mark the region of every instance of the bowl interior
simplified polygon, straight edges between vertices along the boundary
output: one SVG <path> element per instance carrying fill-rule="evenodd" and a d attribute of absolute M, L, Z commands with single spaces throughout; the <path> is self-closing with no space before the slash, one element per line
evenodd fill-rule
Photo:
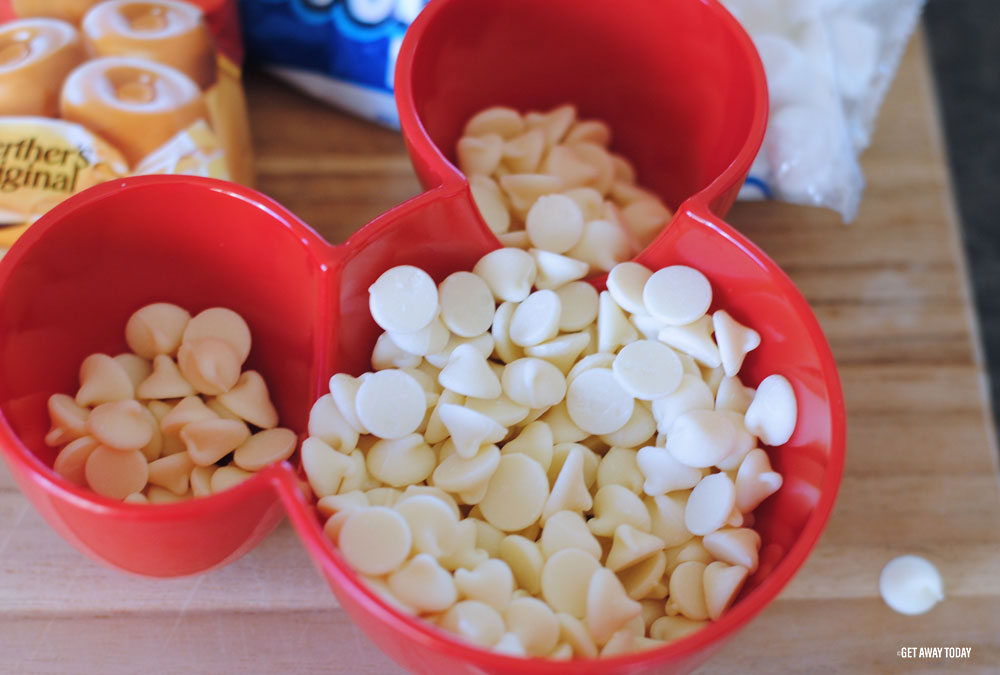
<path fill-rule="evenodd" d="M 614 132 L 613 149 L 631 159 L 638 168 L 640 183 L 659 193 L 672 208 L 716 181 L 739 157 L 741 166 L 730 182 L 740 182 L 763 135 L 766 94 L 756 52 L 736 22 L 719 5 L 692 0 L 630 0 L 614 3 L 573 0 L 506 0 L 502 2 L 443 2 L 430 5 L 415 23 L 401 53 L 397 84 L 402 124 L 411 142 L 416 133 L 425 133 L 441 155 L 454 163 L 455 145 L 469 116 L 490 105 L 507 105 L 522 110 L 543 110 L 574 101 L 581 116 L 607 120 Z"/>
<path fill-rule="evenodd" d="M 283 424 L 301 432 L 305 428 L 323 343 L 316 330 L 326 309 L 325 286 L 317 277 L 324 273 L 317 259 L 326 245 L 306 246 L 294 218 L 236 186 L 187 178 L 162 180 L 154 177 L 99 187 L 53 210 L 27 233 L 0 267 L 0 324 L 19 328 L 0 333 L 0 410 L 22 442 L 46 465 L 51 465 L 55 452 L 41 440 L 49 426 L 46 402 L 52 392 L 76 393 L 80 362 L 94 351 L 114 355 L 127 350 L 123 331 L 129 315 L 147 302 L 175 302 L 193 314 L 210 306 L 225 306 L 241 314 L 250 326 L 254 342 L 245 368 L 259 369 L 267 382 Z"/>

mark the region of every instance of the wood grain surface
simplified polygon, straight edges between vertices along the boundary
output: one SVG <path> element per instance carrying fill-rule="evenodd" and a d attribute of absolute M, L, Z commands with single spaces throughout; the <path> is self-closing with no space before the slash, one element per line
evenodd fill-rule
<path fill-rule="evenodd" d="M 727 218 L 783 266 L 813 305 L 839 363 L 848 409 L 848 453 L 843 485 L 830 524 L 811 558 L 778 599 L 702 668 L 700 672 L 1000 672 L 1000 494 L 994 433 L 986 411 L 984 377 L 931 82 L 920 36 L 909 49 L 881 113 L 874 143 L 863 158 L 868 184 L 858 221 L 844 227 L 832 213 L 771 203 L 738 204 Z M 400 671 L 348 622 L 286 523 L 256 549 L 229 567 L 191 578 L 155 581 L 109 570 L 83 557 L 42 522 L 0 465 L 0 673 L 200 672 L 393 673 Z M 293 210 L 331 241 L 340 242 L 362 223 L 419 191 L 398 134 L 344 116 L 261 75 L 250 75 L 247 82 L 260 188 Z M 884 562 L 901 553 L 920 553 L 936 563 L 944 577 L 947 599 L 926 615 L 908 618 L 891 612 L 878 598 L 877 579 Z M 967 660 L 901 659 L 897 652 L 912 645 L 972 647 Z"/>

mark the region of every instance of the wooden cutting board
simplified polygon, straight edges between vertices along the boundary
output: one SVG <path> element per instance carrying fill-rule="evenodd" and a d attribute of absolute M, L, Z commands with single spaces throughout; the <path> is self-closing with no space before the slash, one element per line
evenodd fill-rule
<path fill-rule="evenodd" d="M 863 157 L 868 184 L 858 221 L 844 227 L 832 213 L 771 203 L 737 204 L 728 219 L 776 259 L 804 292 L 822 323 L 839 364 L 847 402 L 849 429 L 847 463 L 838 503 L 824 535 L 808 562 L 778 599 L 704 667 L 703 672 L 832 672 L 997 671 L 1000 667 L 1000 499 L 994 431 L 987 413 L 984 371 L 923 39 L 918 36 L 910 47 L 882 111 L 873 145 Z M 191 578 L 155 581 L 108 570 L 77 553 L 42 522 L 0 465 L 0 672 L 71 673 L 119 672 L 376 673 L 400 672 L 345 617 L 286 523 L 243 559 L 223 569 Z M 337 243 L 370 218 L 419 191 L 398 135 L 340 114 L 258 74 L 247 83 L 261 189 L 289 207 L 329 239 Z M 924 616 L 904 617 L 891 612 L 878 598 L 877 579 L 884 562 L 901 553 L 917 553 L 933 560 L 943 574 L 948 599 Z M 970 659 L 901 659 L 901 647 L 972 647 Z"/>

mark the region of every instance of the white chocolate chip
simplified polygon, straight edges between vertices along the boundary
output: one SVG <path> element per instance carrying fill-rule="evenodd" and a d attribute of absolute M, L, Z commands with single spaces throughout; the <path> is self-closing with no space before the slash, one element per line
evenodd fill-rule
<path fill-rule="evenodd" d="M 489 287 L 481 277 L 470 272 L 460 271 L 447 276 L 439 287 L 439 296 L 441 308 L 441 318 L 449 330 L 459 336 L 469 338 L 478 336 L 490 329 L 495 311 L 495 304 Z"/>
<path fill-rule="evenodd" d="M 482 136 L 494 133 L 505 139 L 513 137 L 521 133 L 525 127 L 525 121 L 519 112 L 510 107 L 494 106 L 479 112 L 469 119 L 464 129 L 464 136 Z"/>
<path fill-rule="evenodd" d="M 680 384 L 683 374 L 683 367 L 675 352 L 664 344 L 649 340 L 639 340 L 625 345 L 618 353 L 613 363 L 612 369 L 619 383 L 630 395 L 643 400 L 650 400 L 672 394 Z"/>
<path fill-rule="evenodd" d="M 480 509 L 487 522 L 505 532 L 519 531 L 537 521 L 542 514 L 548 495 L 548 479 L 541 465 L 527 455 L 519 453 L 502 454 L 496 468 L 489 480 L 485 495 L 480 503 Z"/>
<path fill-rule="evenodd" d="M 695 486 L 688 500 L 685 512 L 685 526 L 692 533 L 699 536 L 706 535 L 723 527 L 735 505 L 735 486 L 729 476 L 724 473 L 716 473 L 705 477 Z"/>
<path fill-rule="evenodd" d="M 507 232 L 511 224 L 511 216 L 504 196 L 498 184 L 486 175 L 471 174 L 469 178 L 470 192 L 477 208 L 489 229 L 495 234 L 500 235 Z"/>
<path fill-rule="evenodd" d="M 519 453 L 524 454 L 538 463 L 544 471 L 548 471 L 552 461 L 554 442 L 551 428 L 544 421 L 535 421 L 526 425 L 516 437 L 508 441 L 501 449 L 501 454 L 508 454 Z"/>
<path fill-rule="evenodd" d="M 647 281 L 643 289 L 643 304 L 650 314 L 671 325 L 677 326 L 689 324 L 705 314 L 711 305 L 712 295 L 711 285 L 705 276 L 699 271 L 685 265 L 675 265 L 656 270 Z"/>
<path fill-rule="evenodd" d="M 400 438 L 414 432 L 423 420 L 426 409 L 426 396 L 422 387 L 413 377 L 400 370 L 390 369 L 373 373 L 364 379 L 359 388 L 356 400 L 356 409 L 359 420 L 372 434 L 385 439 Z"/>
<path fill-rule="evenodd" d="M 782 445 L 790 439 L 797 422 L 797 404 L 795 394 L 789 381 L 783 376 L 775 374 L 767 377 L 758 385 L 756 393 L 746 413 L 745 424 L 748 431 L 761 439 L 765 443 L 772 446 Z"/>
<path fill-rule="evenodd" d="M 719 348 L 723 368 L 727 377 L 733 377 L 739 372 L 746 354 L 759 346 L 761 341 L 759 333 L 737 322 L 724 310 L 718 310 L 712 315 L 715 338 Z"/>
<path fill-rule="evenodd" d="M 402 487 L 421 482 L 431 475 L 435 468 L 437 460 L 436 454 L 420 434 L 413 433 L 396 439 L 379 439 L 368 449 L 365 459 L 367 470 L 378 481 L 394 487 Z"/>
<path fill-rule="evenodd" d="M 767 453 L 758 448 L 750 451 L 746 456 L 740 466 L 735 481 L 735 505 L 743 513 L 748 513 L 754 510 L 761 502 L 779 489 L 783 482 L 781 474 L 773 471 Z"/>
<path fill-rule="evenodd" d="M 709 410 L 691 410 L 680 415 L 673 423 L 667 437 L 666 448 L 678 462 L 690 467 L 700 468 L 709 467 L 717 464 L 733 452 L 739 439 L 735 426 L 725 413 Z"/>
<path fill-rule="evenodd" d="M 416 331 L 408 333 L 403 333 L 392 331 L 386 331 L 394 343 L 403 351 L 418 356 L 437 353 L 445 348 L 451 336 L 448 330 L 439 318 L 435 317 L 424 327 Z"/>
<path fill-rule="evenodd" d="M 539 129 L 531 129 L 505 142 L 502 147 L 502 161 L 505 166 L 515 173 L 530 173 L 537 169 L 543 152 L 545 148 L 545 133 Z"/>
<path fill-rule="evenodd" d="M 405 605 L 419 612 L 436 612 L 445 610 L 454 604 L 457 598 L 456 586 L 451 574 L 444 570 L 433 557 L 425 553 L 419 553 L 388 577 L 387 584 L 393 595 Z"/>
<path fill-rule="evenodd" d="M 594 434 L 606 434 L 618 430 L 627 423 L 633 412 L 634 398 L 622 388 L 611 369 L 605 368 L 593 368 L 578 375 L 569 385 L 566 400 L 566 408 L 574 424 L 584 431 Z"/>
<path fill-rule="evenodd" d="M 510 603 L 514 587 L 514 578 L 510 568 L 504 561 L 493 558 L 484 561 L 471 570 L 459 569 L 455 571 L 454 577 L 457 588 L 463 597 L 467 599 L 481 602 L 488 605 L 501 614 L 505 611 Z"/>
<path fill-rule="evenodd" d="M 543 598 L 556 612 L 564 612 L 581 620 L 586 616 L 587 592 L 592 577 L 601 567 L 599 562 L 587 552 L 572 547 L 558 551 L 548 558 L 543 568 L 541 578 L 541 590 Z"/>
<path fill-rule="evenodd" d="M 705 315 L 688 324 L 682 325 L 666 325 L 657 335 L 658 340 L 679 351 L 689 355 L 699 362 L 711 368 L 721 366 L 721 357 L 718 347 L 712 337 L 713 324 L 710 316 Z"/>
<path fill-rule="evenodd" d="M 547 558 L 551 557 L 557 551 L 568 548 L 574 548 L 586 551 L 599 561 L 602 556 L 602 549 L 600 544 L 589 529 L 582 515 L 576 511 L 563 510 L 551 515 L 544 523 L 539 541 L 539 545 L 543 555 Z"/>
<path fill-rule="evenodd" d="M 543 524 L 549 517 L 562 510 L 585 511 L 590 509 L 593 504 L 593 499 L 590 495 L 584 475 L 585 449 L 581 447 L 574 447 L 569 452 L 559 471 L 557 479 L 553 483 L 551 492 L 544 506 L 541 516 Z"/>
<path fill-rule="evenodd" d="M 742 566 L 732 565 L 719 561 L 715 561 L 706 566 L 703 577 L 703 586 L 705 598 L 705 604 L 709 619 L 716 621 L 735 599 L 745 581 L 749 575 L 749 570 Z"/>
<path fill-rule="evenodd" d="M 606 644 L 614 633 L 621 629 L 624 624 L 641 613 L 641 605 L 629 597 L 621 583 L 612 570 L 600 567 L 591 577 L 587 592 L 586 607 L 586 620 L 595 643 L 599 645 Z"/>
<path fill-rule="evenodd" d="M 565 285 L 584 278 L 589 271 L 589 267 L 586 263 L 565 255 L 535 248 L 532 248 L 528 251 L 535 261 L 538 272 L 535 282 L 536 288 L 546 290 L 556 290 Z"/>
<path fill-rule="evenodd" d="M 555 614 L 549 606 L 537 598 L 524 597 L 512 600 L 504 613 L 504 619 L 509 631 L 516 635 L 520 643 L 528 654 L 540 656 L 547 654 L 555 648 L 560 635 L 560 626 Z"/>
<path fill-rule="evenodd" d="M 687 465 L 680 462 L 665 448 L 647 446 L 640 449 L 635 456 L 637 465 L 645 480 L 642 487 L 645 494 L 652 496 L 662 495 L 675 491 L 693 488 L 703 478 L 702 470 Z"/>
<path fill-rule="evenodd" d="M 633 325 L 629 322 L 621 308 L 616 304 L 608 291 L 602 291 L 599 297 L 599 308 L 597 324 L 598 332 L 598 352 L 613 353 L 619 346 L 627 344 L 639 338 L 638 334 Z"/>
<path fill-rule="evenodd" d="M 498 134 L 491 133 L 478 136 L 464 136 L 458 140 L 456 152 L 459 167 L 465 175 L 477 174 L 488 175 L 495 171 L 500 162 L 503 145 L 503 138 Z"/>
<path fill-rule="evenodd" d="M 369 288 L 369 307 L 373 318 L 380 327 L 387 331 L 402 333 L 412 333 L 421 329 L 428 325 L 438 312 L 438 296 L 437 287 L 432 278 L 424 271 L 411 265 L 400 265 L 385 271 Z"/>
<path fill-rule="evenodd" d="M 582 236 L 584 224 L 583 214 L 575 202 L 570 198 L 561 194 L 553 194 L 542 197 L 532 206 L 527 215 L 525 226 L 532 243 L 535 248 L 556 253 L 563 253 L 573 248 Z"/>
<path fill-rule="evenodd" d="M 465 600 L 455 604 L 442 615 L 439 624 L 442 628 L 458 635 L 466 640 L 485 647 L 491 647 L 499 641 L 504 633 L 505 629 L 502 617 L 496 610 L 484 603 L 472 600 Z"/>
<path fill-rule="evenodd" d="M 561 312 L 561 303 L 557 294 L 550 290 L 540 290 L 532 293 L 516 307 L 512 315 L 509 328 L 510 339 L 515 345 L 523 347 L 539 344 L 556 336 Z"/>
<path fill-rule="evenodd" d="M 456 347 L 438 377 L 439 384 L 444 388 L 469 397 L 487 399 L 493 399 L 499 396 L 502 390 L 500 380 L 492 370 L 480 351 L 470 344 L 464 344 Z"/>
<path fill-rule="evenodd" d="M 708 614 L 703 587 L 703 580 L 706 564 L 698 561 L 690 561 L 679 564 L 669 578 L 669 599 L 667 605 L 667 614 L 680 613 L 685 617 L 697 621 L 708 619 Z"/>
<path fill-rule="evenodd" d="M 747 568 L 751 573 L 755 572 L 758 566 L 758 556 L 761 545 L 761 537 L 755 530 L 744 527 L 735 529 L 721 529 L 703 536 L 703 544 L 705 548 L 714 558 L 733 565 L 737 565 Z"/>
<path fill-rule="evenodd" d="M 486 254 L 474 266 L 473 273 L 481 277 L 487 284 L 496 300 L 501 301 L 521 302 L 530 294 L 537 272 L 534 260 L 528 253 L 519 249 L 501 248 Z"/>
<path fill-rule="evenodd" d="M 624 310 L 634 314 L 645 315 L 647 311 L 643 302 L 643 293 L 645 285 L 652 275 L 652 271 L 639 263 L 631 262 L 625 262 L 614 266 L 610 271 L 607 280 L 607 289 L 616 303 Z"/>
<path fill-rule="evenodd" d="M 504 393 L 514 402 L 532 408 L 546 408 L 560 402 L 566 395 L 566 379 L 557 367 L 546 361 L 538 358 L 526 357 L 511 362 L 504 368 L 501 380 Z"/>
<path fill-rule="evenodd" d="M 562 307 L 559 324 L 559 329 L 565 332 L 582 330 L 594 322 L 598 314 L 598 293 L 592 285 L 583 281 L 573 281 L 556 289 Z"/>
<path fill-rule="evenodd" d="M 331 394 L 323 394 L 313 405 L 310 411 L 308 426 L 309 435 L 322 440 L 332 447 L 347 454 L 356 447 L 359 439 L 359 433 L 344 419 Z M 164 420 L 168 420 L 178 412 L 176 408 Z M 165 433 L 169 433 L 168 427 L 164 426 Z"/>
<path fill-rule="evenodd" d="M 664 550 L 665 544 L 663 540 L 652 534 L 639 530 L 626 522 L 615 529 L 612 545 L 604 565 L 613 572 L 618 572 L 637 563 L 641 562 Z"/>
<path fill-rule="evenodd" d="M 410 530 L 402 516 L 390 508 L 379 506 L 372 506 L 351 511 L 339 534 L 338 543 L 340 551 L 351 566 L 362 573 L 377 576 L 391 572 L 399 568 L 409 555 L 412 539 Z"/>
<path fill-rule="evenodd" d="M 587 524 L 591 532 L 598 536 L 607 537 L 612 537 L 616 529 L 623 524 L 628 524 L 643 532 L 649 532 L 651 528 L 651 521 L 649 512 L 639 497 L 634 493 L 621 485 L 611 484 L 600 488 L 595 495 L 593 501 L 593 509 L 594 517 L 589 520 Z"/>
<path fill-rule="evenodd" d="M 940 574 L 934 565 L 924 558 L 913 555 L 904 555 L 893 559 L 886 564 L 879 577 L 879 588 L 882 598 L 890 608 L 897 612 L 908 615 L 916 615 L 925 613 L 944 598 L 943 584 Z"/>
<path fill-rule="evenodd" d="M 448 492 L 461 492 L 475 488 L 490 479 L 500 462 L 500 452 L 496 445 L 481 446 L 477 455 L 469 459 L 453 454 L 439 464 L 432 474 L 434 485 Z"/>
<path fill-rule="evenodd" d="M 711 391 L 698 375 L 684 374 L 681 379 L 681 383 L 675 391 L 665 396 L 652 400 L 652 413 L 657 422 L 657 429 L 662 433 L 670 432 L 675 422 L 681 415 L 694 410 L 712 410 L 714 406 L 714 400 Z"/>

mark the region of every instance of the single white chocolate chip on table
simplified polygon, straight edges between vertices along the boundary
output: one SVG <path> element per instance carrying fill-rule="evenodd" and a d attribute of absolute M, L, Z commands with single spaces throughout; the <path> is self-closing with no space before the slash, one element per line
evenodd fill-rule
<path fill-rule="evenodd" d="M 351 566 L 362 573 L 377 576 L 391 572 L 399 568 L 409 555 L 412 543 L 411 532 L 403 516 L 388 507 L 373 506 L 352 511 L 340 531 L 338 543 L 340 551 Z"/>
<path fill-rule="evenodd" d="M 438 292 L 436 284 L 428 274 L 419 268 L 407 264 L 388 269 L 369 287 L 369 306 L 372 317 L 380 327 L 387 331 L 402 333 L 411 333 L 426 327 L 438 313 Z"/>
<path fill-rule="evenodd" d="M 915 555 L 902 555 L 888 562 L 880 573 L 879 582 L 879 590 L 883 599 L 890 608 L 899 613 L 909 615 L 916 615 L 925 613 L 944 598 L 943 584 L 939 571 L 930 561 Z"/>
<path fill-rule="evenodd" d="M 176 352 L 191 316 L 187 310 L 170 303 L 153 303 L 138 310 L 131 315 L 125 326 L 125 339 L 132 352 L 145 359 L 151 359 L 160 354 L 172 355 Z"/>
<path fill-rule="evenodd" d="M 419 427 L 426 410 L 426 396 L 422 387 L 413 377 L 400 370 L 391 369 L 378 371 L 365 378 L 359 388 L 356 400 L 356 409 L 359 420 L 374 435 L 387 439 L 399 438 L 412 433 Z"/>
<path fill-rule="evenodd" d="M 182 343 L 193 343 L 206 338 L 218 339 L 228 343 L 237 354 L 240 366 L 244 363 L 249 354 L 252 342 L 250 329 L 245 320 L 236 312 L 230 309 L 222 307 L 213 307 L 203 311 L 191 318 L 184 330 L 183 334 Z"/>

